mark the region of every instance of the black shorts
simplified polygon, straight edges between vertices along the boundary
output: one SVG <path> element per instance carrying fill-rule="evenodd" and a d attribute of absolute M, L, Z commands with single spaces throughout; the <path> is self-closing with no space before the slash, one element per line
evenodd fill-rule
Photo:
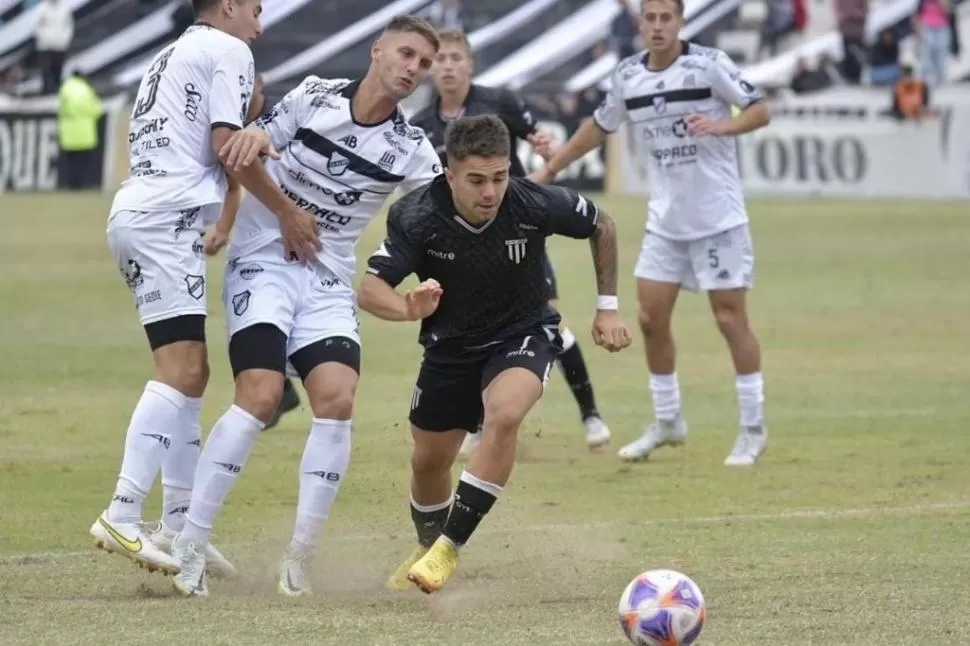
<path fill-rule="evenodd" d="M 544 277 L 550 289 L 550 293 L 549 300 L 558 300 L 558 289 L 555 271 L 547 252 L 544 252 Z"/>
<path fill-rule="evenodd" d="M 520 367 L 531 371 L 545 384 L 555 361 L 562 349 L 562 341 L 556 330 L 543 328 L 536 334 L 518 336 L 489 347 L 476 350 L 465 349 L 457 351 L 436 347 L 426 350 L 412 396 L 409 421 L 419 429 L 438 432 L 461 429 L 471 432 L 475 431 L 483 415 L 482 393 L 496 376 L 509 368 Z"/>

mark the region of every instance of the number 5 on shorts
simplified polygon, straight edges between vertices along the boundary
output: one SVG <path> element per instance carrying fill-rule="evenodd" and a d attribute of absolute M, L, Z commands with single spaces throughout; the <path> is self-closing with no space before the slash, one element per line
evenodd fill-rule
<path fill-rule="evenodd" d="M 719 261 L 718 252 L 717 248 L 708 248 L 709 267 L 716 270 L 719 266 Z"/>

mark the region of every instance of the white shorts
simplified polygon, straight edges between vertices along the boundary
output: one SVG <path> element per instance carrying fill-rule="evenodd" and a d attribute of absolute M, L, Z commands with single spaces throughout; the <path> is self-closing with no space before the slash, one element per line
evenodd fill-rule
<path fill-rule="evenodd" d="M 680 284 L 683 289 L 694 292 L 736 289 L 751 289 L 753 285 L 754 257 L 748 224 L 744 224 L 706 238 L 688 241 L 673 240 L 649 233 L 645 234 L 634 274 L 637 278 L 655 281 Z"/>
<path fill-rule="evenodd" d="M 226 268 L 222 295 L 226 307 L 229 339 L 239 331 L 260 323 L 272 324 L 287 336 L 287 357 L 316 342 L 335 337 L 346 337 L 360 345 L 358 316 L 355 293 L 352 288 L 339 282 L 329 271 L 319 265 L 312 267 L 302 263 L 248 256 L 232 259 Z"/>
<path fill-rule="evenodd" d="M 168 212 L 119 211 L 113 214 L 108 223 L 107 232 L 108 246 L 116 263 L 133 295 L 140 320 L 143 325 L 181 316 L 206 314 L 206 259 L 203 242 L 206 224 L 218 216 L 221 205 L 215 204 L 178 211 Z"/>

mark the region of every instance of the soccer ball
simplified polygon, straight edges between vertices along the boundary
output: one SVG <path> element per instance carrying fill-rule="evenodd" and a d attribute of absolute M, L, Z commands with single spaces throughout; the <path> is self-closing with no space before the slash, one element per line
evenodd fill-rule
<path fill-rule="evenodd" d="M 688 646 L 696 641 L 703 627 L 706 615 L 705 601 L 699 587 L 687 575 L 671 570 L 651 570 L 638 575 L 626 588 L 621 597 L 618 610 L 620 626 L 632 643 L 638 646 Z"/>

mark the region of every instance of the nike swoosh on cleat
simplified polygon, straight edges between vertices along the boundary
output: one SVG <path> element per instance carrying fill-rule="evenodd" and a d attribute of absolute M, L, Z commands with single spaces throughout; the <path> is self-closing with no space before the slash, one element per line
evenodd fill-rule
<path fill-rule="evenodd" d="M 128 551 L 134 553 L 140 552 L 143 546 L 140 538 L 137 538 L 134 542 L 126 538 L 118 532 L 105 521 L 103 517 L 99 517 L 98 522 L 118 544 Z"/>

